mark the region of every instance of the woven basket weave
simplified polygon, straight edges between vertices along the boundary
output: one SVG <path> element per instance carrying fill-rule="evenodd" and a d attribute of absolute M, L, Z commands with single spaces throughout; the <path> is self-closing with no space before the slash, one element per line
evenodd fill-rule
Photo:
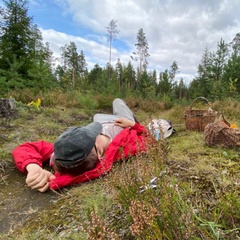
<path fill-rule="evenodd" d="M 195 99 L 190 106 L 190 109 L 186 110 L 184 113 L 185 124 L 186 130 L 197 131 L 199 132 L 204 131 L 205 126 L 210 123 L 214 122 L 218 113 L 217 112 L 212 110 L 209 102 L 206 98 L 202 97 L 199 97 Z M 207 105 L 208 109 L 192 109 L 198 100 L 203 100 Z"/>
<path fill-rule="evenodd" d="M 228 148 L 232 148 L 238 146 L 240 146 L 240 130 L 237 128 L 231 128 L 229 123 L 225 120 L 225 119 L 222 114 L 221 116 L 219 116 L 223 119 L 220 119 L 220 118 L 213 123 L 207 124 L 207 125 L 204 130 L 204 139 L 207 144 L 208 145 L 213 147 L 214 146 L 220 146 Z"/>

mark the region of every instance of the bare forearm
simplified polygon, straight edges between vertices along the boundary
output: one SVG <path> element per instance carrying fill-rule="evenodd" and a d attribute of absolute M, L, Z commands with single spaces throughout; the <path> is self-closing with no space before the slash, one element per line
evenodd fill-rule
<path fill-rule="evenodd" d="M 118 118 L 116 119 L 115 120 L 115 125 L 118 126 L 125 128 L 129 127 L 133 127 L 135 124 L 135 122 L 131 120 L 124 118 Z"/>

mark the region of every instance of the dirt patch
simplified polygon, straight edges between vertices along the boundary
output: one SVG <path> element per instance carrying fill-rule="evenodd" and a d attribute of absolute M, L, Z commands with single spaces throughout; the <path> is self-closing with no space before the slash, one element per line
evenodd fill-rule
<path fill-rule="evenodd" d="M 45 193 L 41 193 L 30 189 L 26 186 L 25 181 L 25 175 L 18 171 L 13 165 L 5 169 L 4 174 L 1 179 L 0 184 L 1 191 L 0 192 L 0 233 L 7 233 L 11 230 L 19 228 L 25 222 L 40 210 L 46 209 L 50 205 L 52 200 L 56 197 L 56 193 L 50 191 Z"/>

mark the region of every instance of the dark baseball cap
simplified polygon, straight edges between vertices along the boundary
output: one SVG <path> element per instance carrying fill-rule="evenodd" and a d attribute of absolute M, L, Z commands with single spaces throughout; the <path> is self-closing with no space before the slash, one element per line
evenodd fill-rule
<path fill-rule="evenodd" d="M 78 164 L 86 158 L 91 151 L 95 144 L 96 138 L 102 131 L 102 125 L 97 122 L 93 122 L 85 127 L 72 127 L 68 129 L 59 136 L 56 140 L 54 144 L 54 156 L 56 161 L 67 167 L 73 166 Z"/>

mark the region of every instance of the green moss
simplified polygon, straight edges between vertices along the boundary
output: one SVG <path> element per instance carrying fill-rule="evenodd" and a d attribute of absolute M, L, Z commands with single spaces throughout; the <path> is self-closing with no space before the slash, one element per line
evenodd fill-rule
<path fill-rule="evenodd" d="M 183 114 L 186 107 L 176 106 L 166 111 L 163 107 L 150 114 L 142 109 L 149 108 L 155 104 L 131 99 L 127 100 L 137 112 L 137 117 L 143 122 L 147 122 L 151 116 L 171 120 L 177 132 L 162 143 L 151 146 L 149 154 L 133 158 L 129 161 L 114 166 L 113 171 L 103 178 L 70 188 L 64 189 L 52 196 L 38 195 L 24 185 L 25 176 L 14 170 L 10 153 L 16 145 L 26 141 L 36 141 L 42 139 L 53 142 L 60 133 L 70 126 L 77 125 L 85 125 L 91 121 L 91 117 L 87 112 L 76 107 L 80 105 L 78 99 L 74 99 L 74 108 L 69 108 L 69 103 L 64 106 L 64 94 L 59 93 L 59 99 L 58 104 L 54 102 L 53 96 L 48 102 L 47 95 L 42 103 L 49 103 L 49 107 L 44 106 L 39 113 L 32 112 L 24 105 L 19 107 L 19 118 L 8 121 L 1 129 L 0 147 L 1 200 L 0 208 L 3 218 L 7 218 L 19 211 L 16 227 L 6 235 L 0 235 L 0 239 L 87 239 L 98 234 L 107 239 L 115 234 L 121 239 L 216 239 L 215 235 L 218 231 L 222 239 L 235 239 L 239 232 L 240 221 L 239 182 L 240 169 L 239 158 L 239 148 L 231 149 L 224 149 L 220 147 L 210 148 L 204 142 L 203 133 L 186 131 L 184 123 Z M 214 104 L 212 108 L 218 110 L 226 108 L 230 120 L 237 123 L 238 117 L 234 115 L 238 103 L 232 104 L 223 102 Z M 22 203 L 25 198 L 31 203 L 40 199 L 39 209 L 35 204 L 31 212 L 27 212 L 27 217 Z M 158 177 L 157 188 L 140 192 L 141 187 L 146 186 L 153 177 Z M 18 196 L 20 200 L 15 204 L 20 210 L 13 208 L 6 209 L 6 205 Z M 133 227 L 140 227 L 142 223 L 145 230 L 137 232 L 133 232 Z M 100 101 L 98 105 L 108 109 L 110 100 L 105 104 Z M 163 102 L 154 106 L 164 106 Z M 139 222 L 133 217 L 138 216 Z M 6 214 L 6 210 L 13 211 Z M 17 222 L 21 217 L 22 221 Z M 210 226 L 214 227 L 213 232 Z M 95 105 L 90 110 L 95 109 Z"/>

